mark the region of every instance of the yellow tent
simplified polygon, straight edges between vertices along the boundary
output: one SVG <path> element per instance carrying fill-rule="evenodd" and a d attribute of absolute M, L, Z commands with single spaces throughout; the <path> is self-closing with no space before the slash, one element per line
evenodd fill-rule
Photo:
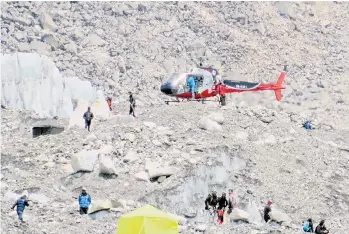
<path fill-rule="evenodd" d="M 171 215 L 155 208 L 154 206 L 146 205 L 142 207 L 127 214 L 121 216 L 118 221 L 117 229 L 116 234 L 178 234 L 178 220 Z"/>

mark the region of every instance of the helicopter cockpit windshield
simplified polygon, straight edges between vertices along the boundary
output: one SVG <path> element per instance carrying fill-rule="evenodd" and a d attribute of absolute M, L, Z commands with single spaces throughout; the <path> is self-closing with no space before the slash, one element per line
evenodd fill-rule
<path fill-rule="evenodd" d="M 169 76 L 165 82 L 167 84 L 171 84 L 172 87 L 178 87 L 180 85 L 185 85 L 186 83 L 186 81 L 187 75 L 182 73 L 183 74 L 179 73 L 173 73 L 170 77 Z"/>

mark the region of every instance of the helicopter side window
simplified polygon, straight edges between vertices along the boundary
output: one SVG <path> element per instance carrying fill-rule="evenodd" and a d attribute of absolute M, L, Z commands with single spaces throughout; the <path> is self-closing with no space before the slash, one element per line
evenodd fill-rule
<path fill-rule="evenodd" d="M 190 75 L 194 77 L 195 85 L 195 89 L 196 89 L 195 91 L 197 92 L 199 88 L 203 87 L 203 83 L 204 79 L 203 76 L 199 75 Z M 187 84 L 187 88 L 189 91 L 189 87 Z M 187 80 L 189 77 L 188 75 L 188 77 Z"/>

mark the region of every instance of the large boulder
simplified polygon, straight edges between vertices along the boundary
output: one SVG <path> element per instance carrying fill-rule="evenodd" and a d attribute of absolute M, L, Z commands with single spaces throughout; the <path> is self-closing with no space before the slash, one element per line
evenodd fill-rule
<path fill-rule="evenodd" d="M 249 213 L 246 212 L 246 211 L 236 208 L 234 208 L 231 213 L 230 215 L 230 219 L 236 221 L 242 220 L 243 221 L 249 221 L 249 217 L 250 217 Z"/>
<path fill-rule="evenodd" d="M 44 12 L 43 13 L 41 16 L 39 20 L 40 22 L 41 27 L 45 30 L 52 30 L 56 28 L 57 27 L 52 18 L 50 15 Z"/>
<path fill-rule="evenodd" d="M 91 213 L 93 213 L 97 211 L 104 210 L 108 210 L 113 207 L 112 202 L 109 200 L 92 200 L 91 204 L 88 211 L 89 215 Z"/>
<path fill-rule="evenodd" d="M 211 113 L 209 116 L 208 114 L 208 118 L 220 124 L 223 124 L 224 120 L 224 118 L 222 114 L 223 113 L 213 112 L 215 113 Z"/>
<path fill-rule="evenodd" d="M 131 163 L 137 160 L 138 159 L 137 154 L 135 151 L 131 150 L 129 150 L 123 160 L 123 162 L 127 163 L 129 162 Z"/>
<path fill-rule="evenodd" d="M 215 121 L 212 120 L 206 117 L 203 117 L 199 122 L 199 126 L 202 130 L 203 129 L 210 131 L 222 131 L 222 126 Z"/>
<path fill-rule="evenodd" d="M 71 159 L 71 165 L 73 169 L 74 172 L 80 172 L 78 171 L 85 172 L 92 172 L 93 170 L 98 157 L 98 150 L 89 151 L 83 150 L 78 153 L 74 154 Z"/>
<path fill-rule="evenodd" d="M 110 175 L 117 174 L 116 171 L 116 167 L 115 169 L 114 163 L 110 157 L 102 157 L 99 164 L 99 173 L 101 174 L 105 174 Z"/>
<path fill-rule="evenodd" d="M 106 41 L 101 38 L 97 35 L 96 34 L 92 34 L 90 35 L 86 38 L 83 40 L 82 44 L 85 46 L 102 46 L 106 44 Z"/>
<path fill-rule="evenodd" d="M 149 181 L 149 176 L 147 172 L 143 171 L 136 173 L 135 176 L 136 180 L 143 181 Z"/>
<path fill-rule="evenodd" d="M 153 167 L 148 170 L 149 175 L 149 179 L 153 179 L 157 178 L 161 176 L 170 176 L 178 172 L 179 170 L 178 168 L 174 167 L 165 166 L 163 167 Z"/>
<path fill-rule="evenodd" d="M 278 222 L 284 222 L 289 223 L 291 222 L 291 218 L 285 213 L 279 210 L 273 209 L 269 214 L 269 215 L 271 219 L 272 220 Z"/>

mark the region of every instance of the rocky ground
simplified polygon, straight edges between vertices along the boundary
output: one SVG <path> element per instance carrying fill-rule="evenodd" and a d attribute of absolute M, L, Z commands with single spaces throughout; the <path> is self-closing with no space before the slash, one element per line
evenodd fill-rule
<path fill-rule="evenodd" d="M 95 120 L 91 134 L 79 128 L 66 129 L 62 134 L 31 138 L 31 127 L 37 120 L 34 113 L 2 109 L 1 130 L 2 139 L 1 156 L 1 233 L 115 233 L 119 215 L 149 203 L 180 216 L 180 233 L 206 232 L 212 233 L 298 233 L 304 220 L 311 216 L 316 223 L 324 218 L 332 233 L 343 234 L 349 229 L 348 215 L 349 197 L 349 153 L 348 82 L 345 78 L 348 74 L 348 4 L 344 2 L 264 2 L 165 2 L 124 3 L 118 2 L 1 2 L 1 47 L 3 53 L 32 52 L 49 55 L 65 76 L 75 76 L 88 80 L 114 97 L 117 115 L 106 120 Z M 285 61 L 289 66 L 282 103 L 276 102 L 272 93 L 228 95 L 229 105 L 221 109 L 214 101 L 203 104 L 194 102 L 166 105 L 161 101 L 166 98 L 158 90 L 161 80 L 174 71 L 184 72 L 197 63 L 201 56 L 206 64 L 213 64 L 222 69 L 226 78 L 256 81 L 274 80 Z M 249 201 L 254 201 L 260 211 L 268 199 L 273 199 L 275 206 L 289 216 L 292 221 L 287 227 L 273 226 L 258 222 L 216 226 L 203 217 L 202 210 L 205 190 L 216 187 L 218 192 L 233 187 L 237 192 L 240 210 L 248 210 Z M 100 200 L 94 208 L 112 208 L 100 219 L 79 215 L 76 198 L 84 185 L 95 201 Z M 9 209 L 15 196 L 27 190 L 32 201 L 24 213 L 25 225 L 17 221 L 16 212 Z M 121 113 L 127 113 L 126 94 L 128 90 L 136 91 L 138 103 L 136 120 Z M 305 118 L 313 121 L 314 130 L 307 132 L 300 126 Z M 184 218 L 188 213 L 197 213 L 195 218 Z M 87 173 L 77 172 L 81 167 L 92 172 Z M 69 119 L 58 119 L 66 127 Z M 100 175 L 100 171 L 115 175 Z"/>

